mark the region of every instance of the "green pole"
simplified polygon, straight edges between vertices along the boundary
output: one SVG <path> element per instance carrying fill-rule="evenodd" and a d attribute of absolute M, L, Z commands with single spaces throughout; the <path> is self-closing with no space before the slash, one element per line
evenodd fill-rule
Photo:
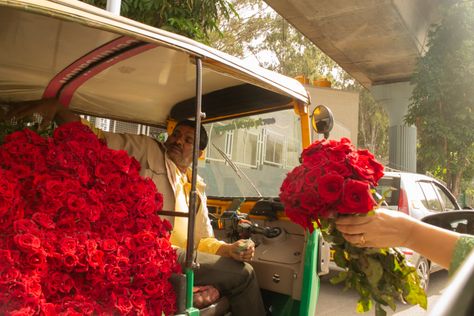
<path fill-rule="evenodd" d="M 305 251 L 304 266 L 302 290 L 301 301 L 299 316 L 311 316 L 315 315 L 317 300 L 318 300 L 320 285 L 320 280 L 317 271 L 317 267 L 319 236 L 319 230 L 315 229 L 310 235 L 308 231 L 308 240 Z"/>
<path fill-rule="evenodd" d="M 193 296 L 194 276 L 194 271 L 191 269 L 186 269 L 185 273 L 186 277 L 186 314 L 189 315 L 193 316 L 197 316 L 201 315 L 199 309 L 194 308 L 193 305 Z"/>

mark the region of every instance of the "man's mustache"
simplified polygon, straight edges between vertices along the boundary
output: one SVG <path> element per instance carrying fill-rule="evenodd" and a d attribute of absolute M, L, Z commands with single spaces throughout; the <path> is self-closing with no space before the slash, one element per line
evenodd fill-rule
<path fill-rule="evenodd" d="M 168 150 L 175 149 L 179 151 L 180 152 L 182 152 L 182 146 L 179 146 L 178 144 L 172 143 L 174 144 L 170 144 L 166 147 L 168 147 Z"/>

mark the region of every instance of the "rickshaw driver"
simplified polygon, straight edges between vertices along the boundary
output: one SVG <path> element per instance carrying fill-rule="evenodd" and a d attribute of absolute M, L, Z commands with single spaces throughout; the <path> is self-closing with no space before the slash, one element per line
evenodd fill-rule
<path fill-rule="evenodd" d="M 251 265 L 245 262 L 252 259 L 255 249 L 253 244 L 248 244 L 246 249 L 242 249 L 243 240 L 230 244 L 218 240 L 214 237 L 207 210 L 204 181 L 198 177 L 197 187 L 199 206 L 196 216 L 196 225 L 195 238 L 198 251 L 197 257 L 200 267 L 195 273 L 195 285 L 214 285 L 221 294 L 228 297 L 233 315 L 243 315 L 254 316 L 265 315 L 265 309 L 255 274 Z M 141 166 L 141 175 L 149 177 L 153 180 L 159 192 L 163 194 L 164 209 L 169 210 L 173 209 L 188 212 L 187 199 L 190 186 L 189 182 L 192 160 L 195 122 L 186 120 L 178 123 L 172 133 L 165 142 L 161 143 L 146 135 L 118 134 L 107 132 L 91 128 L 99 137 L 105 140 L 109 148 L 118 150 L 123 149 L 138 160 Z M 22 106 L 18 106 L 7 115 L 21 117 L 34 113 L 40 113 L 43 117 L 42 126 L 46 126 L 53 120 L 58 124 L 82 120 L 79 116 L 63 106 L 55 99 L 28 101 Z M 183 266 L 185 260 L 185 248 L 187 235 L 187 218 L 176 217 L 171 238 L 172 244 L 177 246 L 178 260 Z M 207 145 L 208 139 L 206 130 L 201 125 L 201 136 L 199 147 L 201 154 Z M 205 302 L 210 299 L 207 295 L 213 296 L 212 291 L 203 295 L 199 299 Z"/>

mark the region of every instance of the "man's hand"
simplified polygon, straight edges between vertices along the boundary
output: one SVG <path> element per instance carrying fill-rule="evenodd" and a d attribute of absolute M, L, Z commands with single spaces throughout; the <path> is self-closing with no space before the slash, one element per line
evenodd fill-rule
<path fill-rule="evenodd" d="M 30 116 L 36 113 L 40 114 L 43 118 L 39 127 L 40 130 L 47 128 L 53 120 L 59 125 L 69 122 L 79 121 L 80 117 L 72 112 L 64 106 L 60 104 L 58 100 L 53 98 L 54 99 L 44 99 L 22 102 L 11 104 L 10 109 L 6 114 L 6 119 L 16 118 L 19 119 Z"/>
<path fill-rule="evenodd" d="M 253 241 L 249 239 L 242 239 L 230 244 L 223 244 L 219 249 L 216 254 L 223 256 L 230 257 L 238 261 L 249 261 L 253 258 L 255 251 L 255 245 Z"/>

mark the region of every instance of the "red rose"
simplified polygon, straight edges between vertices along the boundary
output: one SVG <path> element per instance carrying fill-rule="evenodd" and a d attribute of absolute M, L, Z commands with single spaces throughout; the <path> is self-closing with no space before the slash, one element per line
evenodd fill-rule
<path fill-rule="evenodd" d="M 342 205 L 339 205 L 339 213 L 366 213 L 372 210 L 376 204 L 375 200 L 374 200 L 370 191 L 370 185 L 366 182 L 351 179 L 347 179 L 344 184 Z"/>
<path fill-rule="evenodd" d="M 40 252 L 37 252 L 33 253 L 28 253 L 26 256 L 26 265 L 27 263 L 30 267 L 42 269 L 43 267 L 46 263 L 46 258 L 44 254 Z"/>
<path fill-rule="evenodd" d="M 160 291 L 161 290 L 159 284 L 155 283 L 157 282 L 145 281 L 144 288 L 143 286 L 144 296 L 149 298 L 154 296 L 158 294 Z"/>
<path fill-rule="evenodd" d="M 142 245 L 146 246 L 147 245 L 151 245 L 154 241 L 155 243 L 156 236 L 152 232 L 146 231 L 142 231 L 137 234 L 134 237 L 138 244 L 138 245 Z"/>
<path fill-rule="evenodd" d="M 12 282 L 13 281 L 18 281 L 21 276 L 21 272 L 17 269 L 13 267 L 8 267 L 3 269 L 2 273 L 0 273 L 0 283 Z M 3 266 L 5 263 L 0 257 L 0 263 L 1 261 Z"/>
<path fill-rule="evenodd" d="M 130 168 L 131 163 L 131 159 L 128 154 L 125 150 L 119 150 L 111 152 L 113 153 L 111 161 L 118 169 L 119 170 L 124 173 L 128 173 Z"/>
<path fill-rule="evenodd" d="M 349 161 L 353 169 L 357 176 L 361 178 L 361 180 L 366 180 L 370 182 L 373 186 L 377 186 L 378 181 L 383 175 L 383 166 L 375 160 L 373 155 L 366 150 L 359 150 L 358 152 L 352 153 L 349 157 Z"/>
<path fill-rule="evenodd" d="M 27 291 L 28 291 L 28 295 L 38 298 L 41 296 L 42 292 L 42 288 L 40 283 L 32 280 L 28 280 L 26 283 Z"/>
<path fill-rule="evenodd" d="M 133 306 L 132 303 L 129 298 L 123 295 L 117 295 L 115 299 L 115 307 L 123 315 L 128 313 L 132 310 Z"/>
<path fill-rule="evenodd" d="M 40 250 L 41 246 L 41 240 L 37 237 L 32 234 L 28 233 L 24 234 L 14 236 L 15 245 L 16 244 L 18 248 L 26 252 L 35 252 Z"/>
<path fill-rule="evenodd" d="M 62 260 L 63 264 L 66 268 L 67 271 L 72 271 L 72 269 L 76 266 L 79 261 L 78 257 L 75 255 L 71 253 L 67 253 L 62 256 Z"/>
<path fill-rule="evenodd" d="M 31 220 L 29 219 L 18 219 L 20 220 L 16 220 L 13 224 L 13 228 L 14 230 L 17 234 L 21 234 L 30 233 L 39 235 L 40 233 L 39 227 Z"/>
<path fill-rule="evenodd" d="M 344 177 L 348 177 L 352 175 L 352 170 L 350 169 L 349 168 L 345 162 L 334 162 L 330 161 L 324 168 L 327 174 L 328 173 L 332 173 L 337 174 Z"/>
<path fill-rule="evenodd" d="M 143 270 L 144 277 L 148 279 L 154 278 L 154 277 L 158 276 L 161 271 L 160 267 L 155 264 L 151 263 L 148 263 Z"/>
<path fill-rule="evenodd" d="M 125 276 L 122 270 L 119 266 L 114 266 L 108 265 L 104 267 L 105 269 L 107 280 L 114 283 L 119 283 L 123 281 Z"/>
<path fill-rule="evenodd" d="M 151 196 L 145 196 L 137 203 L 136 208 L 137 211 L 140 216 L 146 216 L 152 214 L 157 211 L 156 207 L 156 203 L 155 196 L 154 194 Z"/>
<path fill-rule="evenodd" d="M 54 229 L 56 225 L 55 224 L 51 216 L 48 214 L 40 212 L 37 212 L 32 215 L 32 219 L 35 220 L 33 221 L 42 227 L 48 229 Z"/>
<path fill-rule="evenodd" d="M 311 187 L 304 191 L 303 192 L 298 198 L 301 207 L 308 211 L 317 216 L 321 206 L 321 202 L 320 197 L 316 189 Z"/>
<path fill-rule="evenodd" d="M 79 192 L 71 194 L 67 197 L 67 205 L 70 211 L 75 212 L 81 211 L 85 209 L 87 204 L 84 198 L 78 194 Z"/>
<path fill-rule="evenodd" d="M 61 252 L 66 253 L 74 254 L 76 253 L 77 245 L 77 241 L 75 238 L 67 237 L 66 237 L 61 240 L 60 239 L 59 245 Z"/>
<path fill-rule="evenodd" d="M 289 208 L 285 208 L 285 211 L 288 217 L 294 222 L 300 225 L 304 228 L 309 230 L 312 234 L 314 227 L 312 223 L 312 219 L 306 212 L 302 212 L 300 208 L 295 208 L 293 209 Z"/>
<path fill-rule="evenodd" d="M 100 179 L 107 179 L 112 172 L 111 168 L 110 168 L 109 164 L 105 163 L 98 163 L 96 167 L 95 168 L 95 176 L 99 178 Z"/>
<path fill-rule="evenodd" d="M 134 307 L 140 311 L 144 309 L 146 305 L 146 301 L 141 290 L 136 290 L 138 291 L 133 291 L 131 296 L 130 299 L 131 302 Z"/>
<path fill-rule="evenodd" d="M 103 252 L 99 250 L 95 251 L 90 252 L 90 253 L 87 260 L 89 265 L 93 268 L 102 268 L 103 266 Z"/>
<path fill-rule="evenodd" d="M 343 189 L 344 177 L 340 175 L 336 174 L 327 174 L 319 178 L 318 183 L 318 187 L 317 187 L 319 195 L 324 202 L 331 203 L 337 201 L 340 197 Z"/>
<path fill-rule="evenodd" d="M 312 168 L 305 174 L 304 179 L 306 185 L 316 188 L 318 178 L 323 174 L 323 170 L 321 167 L 317 166 L 316 166 Z"/>
<path fill-rule="evenodd" d="M 118 245 L 116 240 L 112 239 L 104 239 L 102 243 L 102 247 L 103 251 L 107 252 L 111 252 L 116 250 Z"/>

